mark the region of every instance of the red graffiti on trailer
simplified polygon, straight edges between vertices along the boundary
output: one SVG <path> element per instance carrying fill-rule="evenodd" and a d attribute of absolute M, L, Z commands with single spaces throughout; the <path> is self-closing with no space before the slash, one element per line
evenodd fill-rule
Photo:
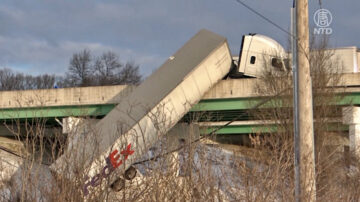
<path fill-rule="evenodd" d="M 127 145 L 126 149 L 121 151 L 119 155 L 117 149 L 116 149 L 112 152 L 110 154 L 105 160 L 106 160 L 106 164 L 104 168 L 103 169 L 102 168 L 100 173 L 99 173 L 94 176 L 88 181 L 89 177 L 86 177 L 86 181 L 83 188 L 83 193 L 86 197 L 89 193 L 88 187 L 90 186 L 95 187 L 101 184 L 101 180 L 107 177 L 117 168 L 125 161 L 129 158 L 127 157 L 131 155 L 136 151 L 132 150 L 131 149 L 131 143 Z"/>

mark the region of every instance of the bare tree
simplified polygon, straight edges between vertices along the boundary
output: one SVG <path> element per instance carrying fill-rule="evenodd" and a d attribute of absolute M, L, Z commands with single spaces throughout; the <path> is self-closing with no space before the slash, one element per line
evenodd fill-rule
<path fill-rule="evenodd" d="M 91 85 L 92 66 L 92 62 L 90 50 L 84 49 L 84 50 L 78 53 L 73 54 L 72 59 L 71 57 L 67 75 L 73 82 L 75 84 L 78 86 L 86 86 Z"/>
<path fill-rule="evenodd" d="M 40 76 L 33 77 L 34 81 L 34 88 L 37 89 L 49 89 L 54 87 L 55 81 L 55 77 L 54 75 L 44 74 L 42 75 L 38 75 Z"/>
<path fill-rule="evenodd" d="M 4 69 L 0 69 L 0 90 L 19 90 L 40 89 L 48 89 L 53 87 L 55 83 L 55 75 L 51 75 L 47 74 L 35 76 L 30 75 L 21 73 L 14 72 L 10 69 L 6 68 L 2 68 Z"/>
<path fill-rule="evenodd" d="M 31 75 L 25 75 L 23 81 L 24 90 L 31 89 L 36 89 L 35 80 L 33 76 Z"/>
<path fill-rule="evenodd" d="M 124 65 L 121 63 L 117 54 L 111 51 L 105 52 L 99 57 L 93 58 L 89 50 L 85 49 L 82 52 L 74 53 L 70 61 L 68 70 L 64 76 L 58 76 L 46 74 L 36 76 L 15 72 L 8 68 L 0 69 L 0 90 L 19 90 L 42 89 L 49 89 L 54 87 L 56 82 L 57 87 L 71 87 L 103 85 L 124 85 L 126 84 L 135 85 L 139 84 L 141 80 L 141 76 L 139 72 L 139 66 L 129 62 Z"/>
<path fill-rule="evenodd" d="M 135 63 L 131 63 L 127 62 L 121 71 L 118 76 L 118 84 L 131 84 L 136 85 L 140 83 L 141 81 L 141 77 L 139 73 L 139 66 L 134 64 Z"/>
<path fill-rule="evenodd" d="M 93 59 L 89 50 L 86 49 L 81 52 L 74 54 L 71 59 L 68 71 L 63 79 L 59 83 L 61 87 L 85 86 L 104 85 L 108 85 L 131 84 L 136 85 L 140 83 L 141 79 L 141 76 L 139 72 L 139 66 L 132 63 L 128 62 L 124 65 L 120 62 L 119 57 L 117 54 L 111 51 L 105 52 L 100 56 Z"/>
<path fill-rule="evenodd" d="M 101 56 L 96 59 L 94 67 L 99 86 L 100 85 L 112 85 L 117 83 L 117 81 L 116 74 L 121 71 L 120 70 L 122 66 L 122 65 L 119 60 L 119 57 L 113 52 L 109 51 L 104 53 Z"/>
<path fill-rule="evenodd" d="M 20 76 L 15 74 L 14 73 L 11 69 L 5 68 L 0 70 L 0 86 L 1 90 L 15 90 L 19 89 L 21 85 L 21 81 L 19 79 Z"/>

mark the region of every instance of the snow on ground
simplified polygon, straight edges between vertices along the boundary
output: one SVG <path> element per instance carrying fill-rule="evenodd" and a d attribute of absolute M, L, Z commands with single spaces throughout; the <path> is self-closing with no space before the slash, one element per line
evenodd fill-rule
<path fill-rule="evenodd" d="M 218 145 L 210 145 L 199 143 L 190 151 L 180 151 L 177 156 L 178 156 L 179 168 L 178 176 L 174 180 L 178 181 L 177 183 L 181 186 L 180 184 L 185 183 L 187 177 L 190 176 L 189 169 L 185 168 L 189 165 L 189 159 L 192 159 L 191 164 L 191 176 L 193 180 L 208 187 L 203 189 L 208 189 L 215 188 L 221 197 L 222 198 L 214 201 L 231 201 L 235 200 L 234 195 L 240 196 L 242 188 L 241 181 L 236 162 L 242 162 L 251 167 L 253 163 L 247 158 L 241 155 L 237 154 L 230 150 L 225 149 Z M 165 158 L 159 158 L 156 162 L 152 161 L 137 165 L 135 166 L 144 178 L 137 179 L 137 183 L 148 180 L 154 177 L 154 172 L 159 171 L 159 168 L 164 168 L 163 163 L 169 160 Z M 149 152 L 148 159 L 154 156 L 156 152 Z M 166 168 L 162 172 L 167 173 Z"/>
<path fill-rule="evenodd" d="M 212 145 L 201 143 L 192 146 L 191 149 L 186 148 L 172 155 L 176 157 L 176 159 L 169 160 L 169 157 L 162 157 L 155 161 L 149 161 L 135 166 L 138 170 L 138 174 L 136 178 L 131 181 L 126 181 L 126 187 L 125 191 L 110 194 L 114 198 L 125 198 L 136 195 L 138 192 L 139 199 L 146 196 L 145 192 L 149 192 L 155 188 L 148 185 L 154 186 L 154 181 L 159 182 L 156 186 L 161 189 L 161 183 L 167 184 L 166 179 L 164 175 L 169 167 L 163 165 L 164 162 L 171 163 L 178 163 L 177 170 L 174 174 L 172 183 L 179 188 L 190 187 L 185 183 L 189 183 L 189 176 L 191 176 L 192 183 L 196 183 L 202 186 L 202 191 L 209 192 L 214 189 L 217 190 L 216 201 L 231 201 L 236 200 L 236 196 L 243 194 L 241 176 L 238 172 L 238 162 L 242 162 L 251 168 L 255 163 L 242 155 L 236 154 L 233 151 L 225 149 L 218 145 Z M 18 157 L 7 154 L 9 153 L 0 152 L 0 176 L 8 182 L 13 175 L 13 181 L 18 188 L 22 186 L 21 176 L 22 172 L 21 165 L 22 160 Z M 39 184 L 48 185 L 53 179 L 48 167 L 41 165 L 34 165 L 30 178 L 38 180 Z M 41 187 L 30 187 L 28 188 L 34 190 L 33 197 L 41 196 L 41 190 L 50 191 L 51 186 L 43 186 Z M 0 195 L 9 197 L 10 193 L 17 190 L 10 190 L 0 185 Z M 157 149 L 149 151 L 147 158 L 158 154 Z M 182 190 L 190 194 L 194 194 L 194 190 Z M 189 163 L 191 161 L 191 169 L 188 169 Z M 169 187 L 163 187 L 166 191 Z M 185 197 L 187 193 L 182 193 Z M 147 200 L 145 197 L 143 201 Z"/>

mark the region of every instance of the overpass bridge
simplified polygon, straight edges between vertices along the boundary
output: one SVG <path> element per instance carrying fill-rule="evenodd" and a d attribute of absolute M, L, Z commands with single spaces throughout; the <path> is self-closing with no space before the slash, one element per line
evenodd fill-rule
<path fill-rule="evenodd" d="M 117 86 L 84 87 L 56 89 L 31 90 L 17 91 L 6 91 L 0 92 L 0 121 L 19 120 L 24 120 L 44 118 L 54 123 L 54 119 L 60 119 L 68 117 L 96 117 L 101 118 L 111 111 L 119 102 L 121 98 L 129 94 L 134 87 L 132 86 L 117 85 Z M 256 89 L 258 86 L 267 85 L 261 79 L 248 78 L 244 79 L 229 79 L 221 81 L 205 94 L 200 102 L 192 108 L 188 114 L 184 116 L 183 121 L 187 121 L 195 114 L 210 114 L 215 117 L 211 120 L 199 119 L 199 125 L 209 128 L 223 126 L 229 121 L 235 121 L 217 131 L 218 134 L 245 134 L 252 133 L 264 127 L 264 125 L 274 125 L 273 129 L 276 130 L 275 124 L 270 121 L 266 122 L 253 119 L 247 115 L 247 111 L 270 95 L 259 94 Z M 343 74 L 341 80 L 337 86 L 332 86 L 338 94 L 342 95 L 341 100 L 336 103 L 337 106 L 360 105 L 360 73 L 354 73 L 352 74 Z M 264 104 L 262 108 L 272 107 L 270 105 Z M 0 134 L 4 135 L 4 130 L 0 130 Z M 240 118 L 239 114 L 244 114 Z M 343 130 L 348 130 L 345 126 Z"/>

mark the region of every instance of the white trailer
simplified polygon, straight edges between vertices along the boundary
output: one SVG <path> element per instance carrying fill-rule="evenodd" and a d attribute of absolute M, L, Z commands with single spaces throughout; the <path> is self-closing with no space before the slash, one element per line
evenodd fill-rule
<path fill-rule="evenodd" d="M 229 73 L 232 61 L 226 38 L 205 30 L 201 30 L 171 57 L 156 71 L 126 97 L 108 114 L 93 127 L 83 130 L 66 151 L 50 168 L 59 174 L 70 179 L 77 173 L 86 172 L 88 180 L 84 183 L 83 194 L 86 195 L 99 184 L 102 178 L 108 178 L 115 174 L 119 176 L 141 157 L 158 141 L 160 137 L 168 132 L 201 98 L 208 90 Z"/>

